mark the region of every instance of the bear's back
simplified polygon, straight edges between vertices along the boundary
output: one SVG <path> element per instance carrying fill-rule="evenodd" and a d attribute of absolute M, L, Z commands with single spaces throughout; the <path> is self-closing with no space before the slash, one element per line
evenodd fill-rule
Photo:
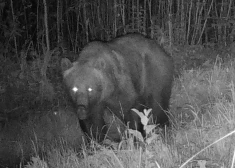
<path fill-rule="evenodd" d="M 142 35 L 138 34 L 129 34 L 116 39 L 115 39 L 109 43 L 109 46 L 123 55 L 129 64 L 128 66 L 132 66 L 134 65 L 138 67 L 144 62 L 150 71 L 158 71 L 159 76 L 163 76 L 159 78 L 161 78 L 173 73 L 168 71 L 173 71 L 174 68 L 173 63 L 172 57 L 168 54 L 166 52 L 156 41 L 148 38 L 146 38 Z"/>

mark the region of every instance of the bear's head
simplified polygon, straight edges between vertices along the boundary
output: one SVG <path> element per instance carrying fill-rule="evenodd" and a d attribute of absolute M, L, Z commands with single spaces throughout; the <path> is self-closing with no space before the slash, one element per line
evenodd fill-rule
<path fill-rule="evenodd" d="M 92 115 L 90 112 L 92 107 L 93 107 L 105 99 L 110 95 L 113 90 L 113 87 L 110 82 L 106 75 L 101 70 L 94 67 L 89 64 L 76 62 L 72 63 L 66 58 L 65 58 L 61 60 L 61 65 L 63 76 L 64 81 L 66 85 L 69 90 L 69 93 L 72 98 L 72 99 L 76 106 L 78 118 L 81 120 L 87 119 L 90 115 Z"/>

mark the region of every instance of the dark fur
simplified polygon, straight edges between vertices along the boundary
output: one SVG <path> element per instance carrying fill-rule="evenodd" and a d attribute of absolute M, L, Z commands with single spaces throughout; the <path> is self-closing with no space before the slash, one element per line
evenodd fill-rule
<path fill-rule="evenodd" d="M 93 138 L 98 136 L 102 139 L 106 133 L 105 124 L 103 117 L 105 110 L 111 110 L 117 117 L 125 122 L 125 123 L 130 122 L 130 128 L 142 131 L 139 117 L 135 113 L 131 111 L 132 107 L 142 111 L 145 106 L 152 109 L 153 118 L 155 122 L 163 125 L 169 122 L 168 117 L 164 111 L 164 110 L 168 110 L 173 77 L 173 63 L 172 59 L 155 41 L 136 34 L 131 34 L 116 39 L 108 43 L 98 42 L 91 42 L 82 50 L 77 61 L 73 64 L 67 59 L 62 59 L 62 67 L 65 82 L 68 88 L 71 89 L 75 86 L 80 89 L 76 94 L 70 92 L 74 102 L 77 106 L 84 105 L 85 109 L 79 109 L 77 113 L 79 118 L 82 119 L 81 124 L 86 133 L 90 134 L 91 127 L 92 129 Z M 93 93 L 88 93 L 87 89 L 89 85 L 94 88 Z"/>

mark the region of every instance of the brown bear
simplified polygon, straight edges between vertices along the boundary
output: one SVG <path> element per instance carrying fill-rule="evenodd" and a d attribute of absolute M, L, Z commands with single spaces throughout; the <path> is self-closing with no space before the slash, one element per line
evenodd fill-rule
<path fill-rule="evenodd" d="M 155 41 L 138 34 L 130 34 L 115 39 L 108 42 L 104 42 L 94 41 L 85 46 L 79 55 L 79 58 L 73 64 L 66 58 L 62 59 L 61 66 L 65 83 L 68 89 L 73 101 L 76 106 L 76 112 L 81 124 L 82 129 L 90 136 L 100 141 L 103 140 L 107 130 L 103 117 L 106 110 L 108 110 L 125 123 L 129 123 L 129 127 L 143 132 L 143 127 L 138 116 L 130 109 L 134 108 L 141 111 L 146 108 L 152 108 L 152 114 L 154 122 L 162 125 L 170 122 L 165 111 L 168 110 L 173 78 L 173 72 L 174 68 L 172 59 Z"/>

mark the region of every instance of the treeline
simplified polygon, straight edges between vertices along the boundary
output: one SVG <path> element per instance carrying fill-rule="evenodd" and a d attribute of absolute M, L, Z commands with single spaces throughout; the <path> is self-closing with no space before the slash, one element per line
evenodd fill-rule
<path fill-rule="evenodd" d="M 167 43 L 172 44 L 183 45 L 190 44 L 188 45 L 202 44 L 212 46 L 219 43 L 223 45 L 233 42 L 235 26 L 235 0 L 49 0 L 1 0 L 0 5 L 0 53 L 12 52 L 17 53 L 22 50 L 27 50 L 30 48 L 37 51 L 42 51 L 46 46 L 45 32 L 47 27 L 49 31 L 49 41 L 51 48 L 59 46 L 76 52 L 88 42 L 95 39 L 104 40 L 108 40 L 120 35 L 132 32 L 138 32 Z M 45 25 L 45 14 L 47 14 L 47 20 L 48 26 Z"/>

